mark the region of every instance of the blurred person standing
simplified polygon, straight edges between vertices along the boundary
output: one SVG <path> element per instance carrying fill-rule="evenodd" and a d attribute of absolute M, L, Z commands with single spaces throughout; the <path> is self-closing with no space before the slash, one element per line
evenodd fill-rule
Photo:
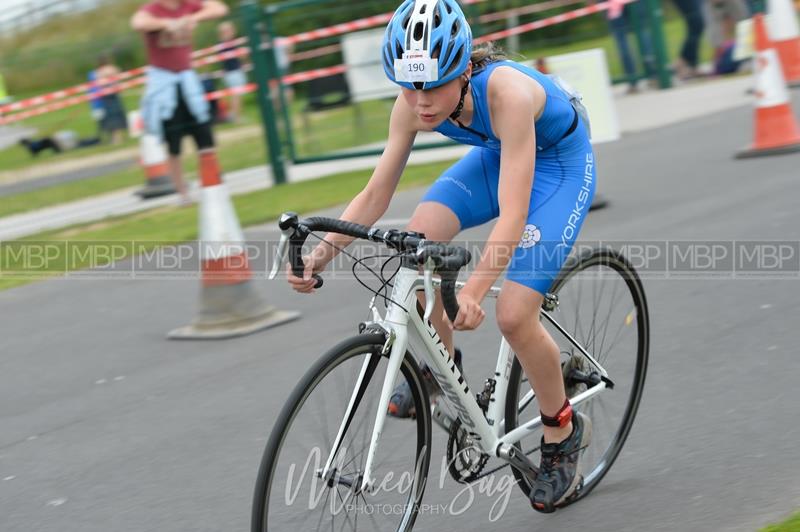
<path fill-rule="evenodd" d="M 685 21 L 686 27 L 686 35 L 681 49 L 680 56 L 676 61 L 674 65 L 675 74 L 682 80 L 686 80 L 695 77 L 699 74 L 698 70 L 700 39 L 703 33 L 705 26 L 705 22 L 703 14 L 703 0 L 672 0 L 680 11 Z"/>
<path fill-rule="evenodd" d="M 608 0 L 607 18 L 611 32 L 615 40 L 625 74 L 629 85 L 628 94 L 637 92 L 637 81 L 636 62 L 629 44 L 628 35 L 630 31 L 629 20 L 631 16 L 637 17 L 639 21 L 643 21 L 642 4 L 637 0 L 627 4 L 622 0 Z M 650 36 L 647 29 L 642 28 L 641 33 L 640 48 L 643 58 L 645 73 L 647 77 L 652 77 L 655 73 Z"/>
<path fill-rule="evenodd" d="M 735 25 L 740 21 L 746 19 L 750 16 L 750 8 L 745 0 L 704 0 L 703 13 L 705 18 L 707 31 L 706 35 L 714 51 L 716 57 L 725 53 L 735 35 Z"/>
<path fill-rule="evenodd" d="M 226 88 L 231 89 L 245 86 L 247 82 L 247 78 L 243 69 L 242 60 L 238 57 L 232 57 L 222 61 L 224 73 L 223 78 Z M 230 21 L 224 21 L 218 25 L 218 35 L 220 43 L 227 46 L 220 53 L 235 51 L 238 47 L 232 44 L 227 45 L 236 38 L 237 34 L 235 25 Z M 238 121 L 241 115 L 241 94 L 232 94 L 229 99 L 230 109 L 230 121 L 234 122 Z"/>
<path fill-rule="evenodd" d="M 107 136 L 112 145 L 118 145 L 123 142 L 128 128 L 127 114 L 120 96 L 118 92 L 113 92 L 99 97 L 99 107 L 103 110 L 99 124 L 103 138 Z M 115 84 L 114 78 L 122 72 L 114 63 L 110 54 L 104 53 L 98 57 L 98 68 L 94 71 L 97 90 L 101 91 L 111 87 Z"/>
<path fill-rule="evenodd" d="M 215 145 L 211 124 L 210 106 L 206 98 L 201 80 L 191 66 L 193 32 L 198 23 L 221 18 L 228 14 L 228 6 L 217 0 L 149 0 L 135 13 L 131 20 L 132 29 L 143 34 L 147 50 L 148 62 L 147 86 L 141 106 L 146 131 L 166 140 L 168 145 L 170 174 L 184 204 L 190 203 L 187 186 L 184 180 L 180 157 L 182 138 L 188 134 L 193 137 L 198 150 L 201 175 L 205 166 L 218 167 Z"/>
<path fill-rule="evenodd" d="M 89 84 L 88 94 L 90 95 L 89 105 L 92 118 L 95 122 L 97 127 L 97 135 L 99 138 L 102 134 L 102 121 L 104 114 L 103 106 L 101 97 L 96 94 L 100 91 L 97 81 L 97 69 L 89 71 L 87 77 Z"/>

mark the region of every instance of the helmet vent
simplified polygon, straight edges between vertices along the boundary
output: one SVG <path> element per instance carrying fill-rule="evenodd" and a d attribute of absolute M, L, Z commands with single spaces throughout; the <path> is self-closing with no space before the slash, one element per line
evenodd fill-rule
<path fill-rule="evenodd" d="M 423 4 L 419 12 L 420 15 L 424 15 L 426 11 L 427 7 L 427 4 Z"/>
<path fill-rule="evenodd" d="M 453 72 L 459 65 L 464 52 L 464 48 L 459 48 L 452 62 L 451 62 L 447 72 L 442 77 L 448 76 L 453 73 Z"/>
<path fill-rule="evenodd" d="M 434 28 L 436 28 L 440 26 L 442 19 L 439 7 L 439 4 L 437 3 L 434 9 L 433 18 L 433 22 Z"/>
<path fill-rule="evenodd" d="M 414 25 L 413 32 L 413 40 L 418 41 L 422 39 L 424 32 L 424 25 L 422 22 L 418 22 Z"/>
<path fill-rule="evenodd" d="M 431 58 L 441 58 L 442 45 L 441 41 L 437 42 L 433 49 L 431 54 Z M 451 45 L 452 47 L 452 42 Z"/>

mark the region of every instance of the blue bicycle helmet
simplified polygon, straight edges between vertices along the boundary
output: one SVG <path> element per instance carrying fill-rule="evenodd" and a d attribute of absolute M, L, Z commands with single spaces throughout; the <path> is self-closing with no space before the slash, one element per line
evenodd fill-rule
<path fill-rule="evenodd" d="M 456 0 L 405 0 L 395 12 L 386 29 L 382 49 L 384 71 L 389 79 L 401 86 L 411 89 L 428 89 L 438 87 L 460 76 L 468 67 L 472 49 L 472 36 L 471 29 L 462 10 Z M 404 52 L 426 52 L 432 58 L 438 60 L 438 75 L 436 80 L 408 82 L 396 79 L 395 68 L 395 60 L 403 60 Z"/>

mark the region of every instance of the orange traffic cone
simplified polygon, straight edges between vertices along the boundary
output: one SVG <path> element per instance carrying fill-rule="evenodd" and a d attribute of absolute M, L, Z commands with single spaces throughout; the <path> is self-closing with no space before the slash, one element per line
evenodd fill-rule
<path fill-rule="evenodd" d="M 146 178 L 146 186 L 135 193 L 144 199 L 146 199 L 174 193 L 176 190 L 169 175 L 167 161 L 167 155 L 163 145 L 157 136 L 149 134 L 143 134 L 140 141 L 140 163 L 144 170 Z"/>
<path fill-rule="evenodd" d="M 800 86 L 800 27 L 798 23 L 796 9 L 790 0 L 768 0 L 767 5 L 769 36 L 780 58 L 783 69 L 784 78 L 789 86 Z"/>
<path fill-rule="evenodd" d="M 767 35 L 763 14 L 754 16 L 754 24 L 756 55 L 755 73 L 756 77 L 755 141 L 752 145 L 737 153 L 737 158 L 786 153 L 800 151 L 800 129 L 794 117 L 789 98 L 789 94 L 781 70 L 778 56 Z"/>
<path fill-rule="evenodd" d="M 255 290 L 242 232 L 226 186 L 222 181 L 215 151 L 202 151 L 200 155 L 200 174 L 202 186 L 200 212 L 200 253 L 202 277 L 200 312 L 192 324 L 172 331 L 167 336 L 172 339 L 219 339 L 245 335 L 296 319 L 300 316 L 299 312 L 280 311 L 266 304 Z"/>

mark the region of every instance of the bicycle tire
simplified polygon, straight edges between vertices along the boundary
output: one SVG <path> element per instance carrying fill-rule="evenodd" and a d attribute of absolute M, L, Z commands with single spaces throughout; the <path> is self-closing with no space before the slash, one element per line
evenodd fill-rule
<path fill-rule="evenodd" d="M 584 474 L 584 484 L 576 496 L 570 499 L 569 504 L 577 501 L 589 494 L 603 478 L 616 460 L 631 429 L 640 402 L 645 380 L 649 356 L 649 314 L 643 285 L 638 275 L 627 259 L 620 253 L 609 248 L 596 248 L 586 250 L 567 262 L 551 288 L 550 293 L 559 294 L 579 274 L 593 267 L 603 267 L 611 269 L 621 277 L 630 293 L 635 309 L 637 341 L 633 379 L 620 423 L 596 466 Z M 505 431 L 509 432 L 518 426 L 518 396 L 521 384 L 528 383 L 519 362 L 515 356 L 509 378 L 509 387 L 507 392 L 505 412 Z M 512 467 L 513 473 L 526 497 L 530 495 L 531 484 L 527 477 Z M 588 402 L 601 400 L 604 394 L 615 393 L 615 390 L 606 390 Z M 559 300 L 559 310 L 563 310 L 563 302 Z M 575 336 L 576 330 L 568 331 Z M 610 373 L 613 382 L 615 375 Z M 591 450 L 594 441 L 587 450 Z M 632 311 L 626 317 L 633 315 Z"/>
<path fill-rule="evenodd" d="M 295 387 L 278 417 L 264 451 L 259 469 L 252 506 L 251 527 L 252 532 L 283 532 L 292 528 L 270 525 L 270 514 L 269 501 L 276 470 L 287 436 L 301 410 L 314 390 L 339 366 L 358 355 L 379 354 L 386 341 L 383 333 L 370 333 L 355 336 L 341 342 L 327 352 L 308 370 Z M 407 351 L 401 365 L 400 372 L 410 383 L 417 413 L 413 421 L 416 426 L 415 482 L 410 491 L 403 515 L 396 530 L 401 531 L 411 530 L 416 519 L 426 483 L 431 453 L 431 415 L 429 399 L 420 370 L 413 356 Z M 376 402 L 364 405 L 363 413 L 374 420 Z M 333 438 L 338 430 L 341 418 L 333 419 L 334 425 Z M 386 450 L 386 442 L 383 438 L 379 451 Z M 388 361 L 388 354 L 382 356 L 378 363 Z M 379 390 L 382 386 L 383 376 L 376 384 Z M 374 522 L 371 529 L 368 524 L 366 530 L 375 530 Z M 364 434 L 371 431 L 369 423 Z M 357 518 L 353 529 L 357 529 Z M 352 387 L 347 392 L 349 398 Z M 409 423 L 407 419 L 398 421 Z M 356 414 L 361 411 L 360 406 Z"/>

